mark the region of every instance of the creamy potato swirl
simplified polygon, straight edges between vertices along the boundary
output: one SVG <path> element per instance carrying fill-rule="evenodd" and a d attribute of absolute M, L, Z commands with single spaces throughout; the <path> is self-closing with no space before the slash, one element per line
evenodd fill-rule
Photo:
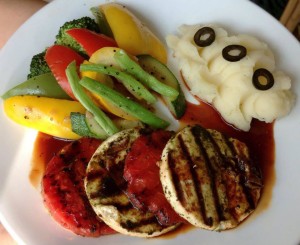
<path fill-rule="evenodd" d="M 166 39 L 168 46 L 172 49 L 179 64 L 179 68 L 191 93 L 206 102 L 212 104 L 225 120 L 237 128 L 246 131 L 250 129 L 252 118 L 267 122 L 271 122 L 276 119 L 287 115 L 290 111 L 294 104 L 295 96 L 291 90 L 291 79 L 283 72 L 276 69 L 274 54 L 267 44 L 250 35 L 239 34 L 230 36 L 225 29 L 212 25 L 207 25 L 215 31 L 215 39 L 213 43 L 206 47 L 200 47 L 195 44 L 194 39 L 195 32 L 204 26 L 199 24 L 197 25 L 184 25 L 180 26 L 178 35 L 168 35 Z M 255 70 L 260 68 L 267 69 L 274 76 L 274 84 L 270 89 L 264 90 L 259 90 L 253 86 L 252 79 Z M 243 45 L 247 50 L 246 56 L 236 62 L 227 61 L 222 54 L 222 50 L 229 45 Z"/>

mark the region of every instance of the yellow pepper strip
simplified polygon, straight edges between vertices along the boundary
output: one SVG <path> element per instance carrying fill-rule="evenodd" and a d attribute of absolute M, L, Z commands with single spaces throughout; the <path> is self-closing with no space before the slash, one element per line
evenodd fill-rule
<path fill-rule="evenodd" d="M 115 51 L 120 50 L 119 48 L 111 47 L 105 47 L 100 49 L 93 53 L 88 62 L 85 61 L 84 64 L 90 63 L 99 64 L 118 66 L 119 66 L 117 62 L 115 61 L 114 57 Z M 92 97 L 93 101 L 106 111 L 111 113 L 121 118 L 128 120 L 136 120 L 138 119 L 134 117 L 125 112 L 118 107 L 114 105 L 109 101 L 94 93 L 89 92 L 90 96 Z M 111 86 L 104 82 L 107 77 L 110 78 L 109 76 L 100 73 L 88 71 L 81 71 L 81 76 L 84 77 L 88 77 L 105 84 L 112 88 Z"/>
<path fill-rule="evenodd" d="M 121 48 L 113 47 L 104 47 L 99 49 L 93 53 L 89 60 L 90 63 L 107 65 L 108 66 L 113 66 L 116 68 L 122 69 L 118 62 L 117 61 L 114 56 L 115 56 L 116 52 L 123 50 Z M 134 56 L 128 53 L 131 59 L 137 63 L 138 63 L 138 59 Z"/>
<path fill-rule="evenodd" d="M 103 12 L 110 27 L 113 33 L 115 39 L 119 47 L 124 50 L 133 55 L 148 54 L 152 56 L 157 59 L 163 63 L 167 63 L 167 52 L 165 47 L 161 41 L 135 16 L 126 8 L 118 4 L 114 3 L 108 3 L 100 6 L 101 11 Z"/>
<path fill-rule="evenodd" d="M 90 63 L 99 64 L 101 64 L 109 66 L 111 65 L 115 67 L 120 68 L 120 67 L 117 61 L 115 60 L 114 55 L 118 50 L 122 50 L 120 48 L 112 47 L 103 47 L 94 52 L 91 56 L 89 60 Z"/>
<path fill-rule="evenodd" d="M 75 101 L 66 100 L 26 95 L 27 96 L 15 96 L 4 100 L 4 111 L 8 117 L 17 123 L 27 127 L 32 128 L 56 137 L 68 139 L 77 139 L 81 137 L 72 132 L 70 117 L 70 112 L 76 112 L 85 113 L 85 109 L 79 102 Z"/>

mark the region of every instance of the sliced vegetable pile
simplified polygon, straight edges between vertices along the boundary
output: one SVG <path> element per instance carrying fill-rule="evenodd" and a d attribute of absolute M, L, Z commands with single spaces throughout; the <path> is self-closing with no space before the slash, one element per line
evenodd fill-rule
<path fill-rule="evenodd" d="M 4 110 L 8 117 L 20 124 L 57 137 L 69 139 L 77 139 L 83 136 L 104 139 L 125 128 L 146 124 L 154 128 L 167 128 L 169 123 L 156 115 L 151 108 L 160 96 L 176 119 L 182 117 L 185 111 L 186 103 L 184 95 L 176 78 L 166 65 L 167 59 L 167 52 L 161 41 L 127 9 L 115 3 L 109 3 L 90 9 L 96 18 L 84 17 L 66 22 L 58 31 L 55 43 L 43 51 L 33 56 L 30 66 L 28 80 L 9 90 L 2 97 L 4 101 Z"/>

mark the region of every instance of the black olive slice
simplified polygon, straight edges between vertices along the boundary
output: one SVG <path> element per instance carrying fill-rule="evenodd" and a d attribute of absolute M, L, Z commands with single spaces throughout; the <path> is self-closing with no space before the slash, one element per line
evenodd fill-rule
<path fill-rule="evenodd" d="M 267 90 L 273 87 L 274 83 L 274 78 L 271 72 L 263 68 L 262 68 L 255 70 L 255 71 L 252 78 L 252 82 L 254 87 L 259 90 Z"/>
<path fill-rule="evenodd" d="M 215 32 L 212 28 L 208 27 L 202 27 L 195 33 L 194 38 L 194 42 L 200 47 L 205 47 L 210 45 L 214 42 L 215 38 Z"/>
<path fill-rule="evenodd" d="M 227 45 L 222 51 L 222 55 L 225 60 L 232 62 L 236 62 L 240 60 L 245 57 L 247 53 L 247 49 L 244 46 L 240 45 Z M 233 51 L 237 52 L 237 54 L 232 54 Z"/>

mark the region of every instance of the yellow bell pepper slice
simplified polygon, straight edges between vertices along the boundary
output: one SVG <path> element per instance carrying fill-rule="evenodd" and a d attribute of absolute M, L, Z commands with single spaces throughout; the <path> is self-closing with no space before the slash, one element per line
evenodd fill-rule
<path fill-rule="evenodd" d="M 113 47 L 105 47 L 100 49 L 93 53 L 89 60 L 89 63 L 100 64 L 108 65 L 119 66 L 115 60 L 114 57 L 115 51 L 120 49 L 119 48 Z M 129 120 L 136 120 L 138 119 L 134 117 L 125 112 L 118 107 L 114 105 L 109 101 L 96 94 L 91 94 L 92 99 L 93 98 L 94 102 L 101 106 L 104 110 L 124 119 Z M 81 75 L 89 77 L 93 79 L 101 82 L 101 80 L 98 80 L 96 74 L 100 74 L 101 73 L 91 72 L 81 72 Z M 105 77 L 106 75 L 101 74 Z"/>
<path fill-rule="evenodd" d="M 94 52 L 91 56 L 89 60 L 90 63 L 99 64 L 103 64 L 108 66 L 112 65 L 112 66 L 120 68 L 119 64 L 117 62 L 114 57 L 115 52 L 119 50 L 120 50 L 120 48 L 112 47 L 103 47 Z"/>
<path fill-rule="evenodd" d="M 42 97 L 26 95 L 27 96 L 15 96 L 4 100 L 4 111 L 9 118 L 17 123 L 22 125 L 48 134 L 54 136 L 61 138 L 70 139 L 76 139 L 80 138 L 80 136 L 72 132 L 70 117 L 70 112 L 76 112 L 85 113 L 85 109 L 79 102 L 75 101 L 66 100 Z"/>
<path fill-rule="evenodd" d="M 100 9 L 105 16 L 108 23 L 113 33 L 115 39 L 119 47 L 123 49 L 132 55 L 149 54 L 163 63 L 167 63 L 167 52 L 165 47 L 161 41 L 153 34 L 150 29 L 146 27 L 143 23 L 126 8 L 121 5 L 114 3 L 108 3 L 100 6 Z"/>

